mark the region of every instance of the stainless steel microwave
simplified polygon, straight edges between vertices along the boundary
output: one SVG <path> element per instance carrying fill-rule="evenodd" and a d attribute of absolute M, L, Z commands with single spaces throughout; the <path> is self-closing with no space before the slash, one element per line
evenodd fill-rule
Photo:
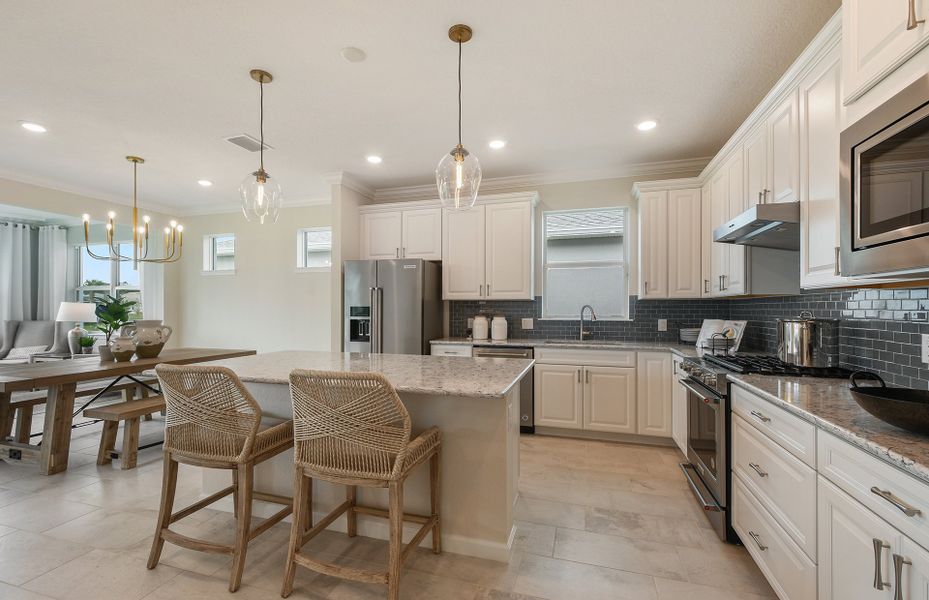
<path fill-rule="evenodd" d="M 840 275 L 854 277 L 892 274 L 896 277 L 929 277 L 929 74 L 917 80 L 841 133 L 840 142 L 840 238 L 841 244 Z"/>

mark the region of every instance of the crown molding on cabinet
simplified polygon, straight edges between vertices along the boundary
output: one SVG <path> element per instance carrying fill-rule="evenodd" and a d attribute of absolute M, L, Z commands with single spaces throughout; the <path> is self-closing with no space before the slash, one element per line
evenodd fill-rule
<path fill-rule="evenodd" d="M 360 213 L 387 212 L 402 210 L 433 208 L 442 208 L 442 202 L 433 197 L 427 200 L 410 200 L 394 202 L 385 202 L 363 205 L 358 208 Z M 477 205 L 483 205 L 517 201 L 531 201 L 534 207 L 539 201 L 539 194 L 535 191 L 523 191 L 485 195 L 479 195 L 476 202 Z"/>
<path fill-rule="evenodd" d="M 373 198 L 375 195 L 375 190 L 350 173 L 343 171 L 325 172 L 321 176 L 324 181 L 330 185 L 341 185 L 358 193 L 368 198 Z"/>
<path fill-rule="evenodd" d="M 703 183 L 700 177 L 687 178 L 655 181 L 637 182 L 633 184 L 632 193 L 637 200 L 641 194 L 649 192 L 700 188 Z"/>

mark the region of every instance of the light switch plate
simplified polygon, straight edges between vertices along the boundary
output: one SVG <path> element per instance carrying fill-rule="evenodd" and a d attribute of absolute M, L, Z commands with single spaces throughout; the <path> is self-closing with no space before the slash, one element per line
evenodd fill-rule
<path fill-rule="evenodd" d="M 921 359 L 924 364 L 929 364 L 929 334 L 921 334 Z"/>
<path fill-rule="evenodd" d="M 534 323 L 532 318 L 521 318 L 521 328 L 524 330 L 532 330 L 534 327 Z"/>
<path fill-rule="evenodd" d="M 661 332 L 666 332 L 667 330 L 668 323 L 667 319 L 658 319 L 658 331 Z"/>

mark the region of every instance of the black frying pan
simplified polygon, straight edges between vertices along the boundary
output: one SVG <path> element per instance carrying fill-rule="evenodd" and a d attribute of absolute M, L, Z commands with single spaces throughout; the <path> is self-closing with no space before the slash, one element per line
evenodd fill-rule
<path fill-rule="evenodd" d="M 875 373 L 864 371 L 857 371 L 850 376 L 850 390 L 854 399 L 864 410 L 881 420 L 895 426 L 914 432 L 929 435 L 929 391 L 904 388 L 888 388 L 882 378 Z M 878 381 L 881 386 L 858 386 L 858 380 L 869 379 Z"/>

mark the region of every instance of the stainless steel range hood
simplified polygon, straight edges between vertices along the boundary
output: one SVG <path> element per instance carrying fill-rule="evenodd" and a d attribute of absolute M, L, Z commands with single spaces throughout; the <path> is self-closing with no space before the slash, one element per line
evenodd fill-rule
<path fill-rule="evenodd" d="M 781 203 L 757 204 L 728 222 L 716 228 L 713 233 L 714 242 L 725 243 L 785 250 L 800 250 L 800 205 L 798 201 Z"/>

